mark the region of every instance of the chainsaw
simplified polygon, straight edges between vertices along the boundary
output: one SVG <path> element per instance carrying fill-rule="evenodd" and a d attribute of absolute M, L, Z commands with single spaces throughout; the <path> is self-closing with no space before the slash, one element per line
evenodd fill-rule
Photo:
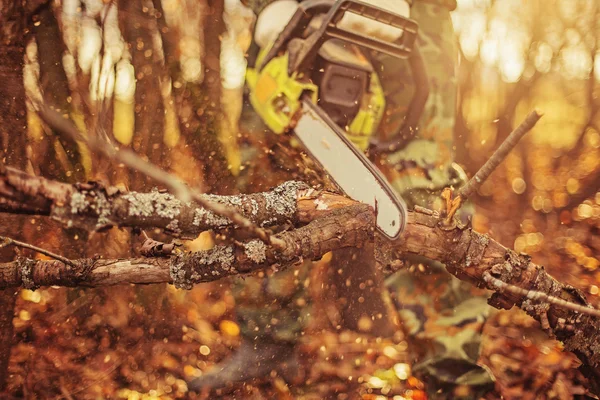
<path fill-rule="evenodd" d="M 381 83 L 369 57 L 375 51 L 402 59 L 418 58 L 418 51 L 415 46 L 418 26 L 414 20 L 378 7 L 355 0 L 307 0 L 300 3 L 287 24 L 275 39 L 267 44 L 253 57 L 249 58 L 246 78 L 250 101 L 255 111 L 272 131 L 278 134 L 293 133 L 309 154 L 323 169 L 344 193 L 355 200 L 371 205 L 375 209 L 377 230 L 391 240 L 397 239 L 406 227 L 407 209 L 405 203 L 395 192 L 387 180 L 364 153 L 383 116 L 386 104 Z M 385 40 L 364 34 L 355 29 L 357 18 L 363 18 L 399 32 L 395 40 Z M 417 123 L 428 95 L 416 90 L 404 125 Z M 426 86 L 423 68 L 413 68 L 413 73 Z"/>

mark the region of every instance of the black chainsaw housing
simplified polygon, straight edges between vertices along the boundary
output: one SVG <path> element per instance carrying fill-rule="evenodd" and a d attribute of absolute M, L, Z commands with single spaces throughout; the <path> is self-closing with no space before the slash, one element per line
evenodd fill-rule
<path fill-rule="evenodd" d="M 360 104 L 365 93 L 369 88 L 370 75 L 373 70 L 371 65 L 356 46 L 349 45 L 337 40 L 331 40 L 323 44 L 319 51 L 310 77 L 319 88 L 319 95 L 318 104 L 335 123 L 342 127 L 348 125 L 356 116 L 360 108 Z"/>

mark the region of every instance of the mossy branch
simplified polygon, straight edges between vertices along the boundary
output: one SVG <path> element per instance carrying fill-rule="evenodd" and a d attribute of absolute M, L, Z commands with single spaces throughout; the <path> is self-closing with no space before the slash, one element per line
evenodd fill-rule
<path fill-rule="evenodd" d="M 214 281 L 228 276 L 248 273 L 271 266 L 278 265 L 282 268 L 305 259 L 317 260 L 330 251 L 347 247 L 355 247 L 372 240 L 374 233 L 374 212 L 368 205 L 356 204 L 351 206 L 333 210 L 325 216 L 297 229 L 280 233 L 275 236 L 286 245 L 281 249 L 269 246 L 257 239 L 233 245 L 218 245 L 209 250 L 183 253 L 171 257 L 124 259 L 119 260 L 89 259 L 72 260 L 68 263 L 57 260 L 35 260 L 24 258 L 8 263 L 0 264 L 0 289 L 21 286 L 32 290 L 42 286 L 101 286 L 123 284 L 143 284 L 168 282 L 187 289 L 198 283 Z"/>
<path fill-rule="evenodd" d="M 118 226 L 142 228 L 162 228 L 168 233 L 186 238 L 195 238 L 201 231 L 238 227 L 238 219 L 230 219 L 202 206 L 206 202 L 217 204 L 233 211 L 251 223 L 265 227 L 297 222 L 297 199 L 300 191 L 307 191 L 309 187 L 299 182 L 286 182 L 269 192 L 233 196 L 199 195 L 201 199 L 206 200 L 202 204 L 195 201 L 183 202 L 171 194 L 155 190 L 147 193 L 137 192 L 124 192 L 114 187 L 105 187 L 97 183 L 76 184 L 72 185 L 30 175 L 11 168 L 7 167 L 0 171 L 0 212 L 43 215 L 50 216 L 68 226 L 77 226 L 89 230 L 98 230 Z"/>

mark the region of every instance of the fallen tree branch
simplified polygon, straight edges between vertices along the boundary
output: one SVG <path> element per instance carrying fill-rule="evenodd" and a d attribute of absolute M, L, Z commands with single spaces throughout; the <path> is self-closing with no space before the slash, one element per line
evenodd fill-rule
<path fill-rule="evenodd" d="M 114 187 L 104 187 L 97 183 L 67 184 L 32 175 L 7 167 L 0 174 L 0 212 L 30 214 L 50 216 L 68 226 L 77 226 L 89 230 L 100 230 L 115 226 L 146 228 L 161 228 L 170 233 L 194 239 L 200 232 L 212 229 L 221 229 L 235 226 L 234 222 L 203 207 L 197 202 L 182 202 L 169 193 L 154 191 L 148 193 L 132 192 L 123 192 Z M 285 182 L 270 192 L 233 196 L 199 195 L 213 204 L 225 205 L 251 221 L 264 227 L 296 222 L 297 202 L 299 191 L 307 192 L 309 187 L 299 182 Z"/>
<path fill-rule="evenodd" d="M 98 183 L 68 184 L 28 174 L 6 166 L 0 173 L 0 212 L 49 216 L 67 226 L 75 225 L 88 230 L 106 229 L 114 226 L 163 229 L 168 233 L 187 238 L 194 238 L 203 231 L 236 227 L 231 220 L 217 215 L 194 202 L 183 203 L 170 194 L 158 191 L 148 193 L 136 192 L 123 192 L 114 187 L 104 187 Z M 288 224 L 307 223 L 334 209 L 356 204 L 356 202 L 343 196 L 314 190 L 301 182 L 288 181 L 268 192 L 228 196 L 204 195 L 214 203 L 225 204 L 256 224 L 266 227 Z"/>
<path fill-rule="evenodd" d="M 277 249 L 257 239 L 238 245 L 218 245 L 209 250 L 183 253 L 169 258 L 147 258 L 116 260 L 90 259 L 72 260 L 72 266 L 57 260 L 34 260 L 22 258 L 10 263 L 0 264 L 0 288 L 15 287 L 21 286 L 31 289 L 43 286 L 101 286 L 131 283 L 142 284 L 167 282 L 189 289 L 193 284 L 212 281 L 233 275 L 243 274 L 275 265 L 286 266 L 304 259 L 317 260 L 327 253 L 340 248 L 357 246 L 373 239 L 374 229 L 374 213 L 368 205 L 356 204 L 351 206 L 335 210 L 303 227 L 275 235 L 286 244 L 282 249 Z"/>
<path fill-rule="evenodd" d="M 498 309 L 509 309 L 516 305 L 539 322 L 551 335 L 564 343 L 565 349 L 576 354 L 586 366 L 583 371 L 594 383 L 596 388 L 600 382 L 600 318 L 555 304 L 543 303 L 529 299 L 525 293 L 536 292 L 585 307 L 590 307 L 581 291 L 569 285 L 560 283 L 547 273 L 543 267 L 532 262 L 529 256 L 516 253 L 485 235 L 478 233 L 467 227 L 454 227 L 448 228 L 438 216 L 429 212 L 415 212 L 409 214 L 408 224 L 399 247 L 406 253 L 416 254 L 444 263 L 448 271 L 458 278 L 479 287 L 484 287 L 495 291 L 488 303 Z M 485 278 L 488 274 L 504 283 L 522 288 L 524 292 L 499 292 L 492 283 L 486 283 Z"/>
<path fill-rule="evenodd" d="M 307 225 L 275 236 L 285 244 L 281 250 L 255 239 L 242 245 L 217 246 L 205 252 L 190 253 L 158 259 L 108 260 L 75 260 L 76 268 L 57 261 L 38 261 L 23 259 L 0 265 L 0 288 L 23 286 L 33 288 L 40 285 L 95 286 L 129 283 L 148 283 L 171 282 L 181 287 L 189 287 L 195 283 L 211 281 L 227 276 L 246 273 L 275 264 L 284 267 L 303 258 L 318 259 L 328 252 L 343 247 L 359 247 L 374 237 L 374 216 L 371 209 L 339 195 L 316 191 L 296 183 L 292 192 L 283 191 L 295 205 L 291 206 L 293 213 L 286 213 L 284 221 Z M 540 322 L 549 332 L 564 343 L 566 349 L 575 353 L 595 374 L 600 364 L 600 318 L 583 314 L 581 308 L 565 308 L 558 302 L 552 304 L 531 300 L 526 293 L 538 292 L 550 297 L 587 308 L 588 304 L 581 292 L 552 278 L 543 267 L 531 262 L 529 257 L 510 250 L 488 237 L 463 226 L 447 226 L 437 213 L 419 208 L 409 214 L 406 230 L 397 242 L 389 245 L 391 250 L 418 255 L 444 263 L 449 271 L 458 278 L 494 291 L 498 289 L 489 276 L 504 283 L 521 288 L 524 292 L 498 291 L 489 299 L 493 307 L 508 309 L 516 305 Z M 63 207 L 47 188 L 59 184 L 51 181 L 35 181 L 42 185 L 34 190 L 32 185 L 25 185 L 15 192 L 15 180 L 10 180 L 8 187 L 6 177 L 16 171 L 8 171 L 0 181 L 0 204 L 10 204 L 9 210 L 21 199 L 17 196 L 32 196 L 33 206 L 23 206 L 27 211 L 42 210 L 49 216 L 55 207 Z M 119 224 L 145 224 L 165 228 L 169 219 L 155 216 L 130 218 L 127 212 Z M 270 221 L 264 196 L 274 196 L 274 191 L 250 196 L 263 196 L 265 210 L 257 214 L 256 223 L 265 224 Z M 25 182 L 32 177 L 20 173 L 12 177 Z M 85 207 L 86 213 L 98 217 L 92 207 Z M 61 184 L 60 188 L 74 190 L 75 186 Z M 15 195 L 3 203 L 7 192 Z M 389 258 L 389 251 L 375 253 Z M 386 264 L 389 259 L 377 260 Z"/>

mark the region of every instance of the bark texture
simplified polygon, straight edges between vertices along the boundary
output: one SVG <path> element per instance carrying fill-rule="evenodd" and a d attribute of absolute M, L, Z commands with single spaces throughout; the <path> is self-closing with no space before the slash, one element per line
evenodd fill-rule
<path fill-rule="evenodd" d="M 144 228 L 156 227 L 164 229 L 170 233 L 187 237 L 194 237 L 206 229 L 231 227 L 232 223 L 229 219 L 215 214 L 193 202 L 183 203 L 170 194 L 156 190 L 151 192 L 123 192 L 114 187 L 107 187 L 94 183 L 77 184 L 73 185 L 30 175 L 11 168 L 5 168 L 0 174 L 0 212 L 51 216 L 69 226 L 78 225 L 92 230 L 116 226 Z M 207 200 L 228 206 L 260 226 L 279 225 L 296 221 L 297 199 L 299 190 L 306 190 L 306 186 L 297 182 L 286 182 L 270 192 L 233 196 L 202 195 Z"/>
<path fill-rule="evenodd" d="M 548 274 L 543 267 L 532 262 L 529 256 L 517 253 L 486 236 L 474 231 L 468 227 L 444 227 L 437 215 L 426 213 L 411 213 L 409 217 L 409 227 L 402 237 L 401 247 L 404 252 L 421 255 L 444 263 L 449 272 L 461 280 L 467 281 L 479 287 L 494 289 L 485 283 L 484 275 L 488 273 L 504 282 L 520 287 L 526 290 L 540 292 L 572 303 L 590 306 L 582 292 L 574 287 L 561 283 Z M 586 366 L 583 371 L 596 387 L 600 371 L 600 319 L 555 305 L 534 302 L 526 296 L 495 292 L 488 303 L 496 308 L 509 309 L 516 305 L 539 322 L 548 333 L 564 343 L 566 349 L 576 354 Z"/>

